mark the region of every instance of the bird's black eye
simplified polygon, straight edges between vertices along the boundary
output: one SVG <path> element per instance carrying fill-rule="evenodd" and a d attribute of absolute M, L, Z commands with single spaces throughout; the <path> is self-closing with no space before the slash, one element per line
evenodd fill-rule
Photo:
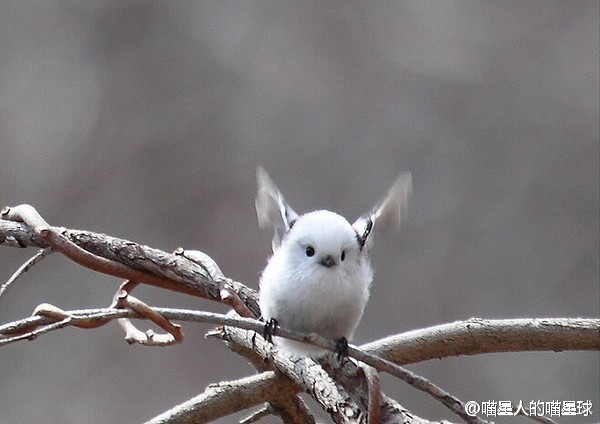
<path fill-rule="evenodd" d="M 305 252 L 308 257 L 311 257 L 315 255 L 315 249 L 311 246 L 307 246 Z"/>
<path fill-rule="evenodd" d="M 344 261 L 346 256 L 346 252 L 344 249 L 341 254 L 341 258 L 340 256 L 341 261 Z"/>

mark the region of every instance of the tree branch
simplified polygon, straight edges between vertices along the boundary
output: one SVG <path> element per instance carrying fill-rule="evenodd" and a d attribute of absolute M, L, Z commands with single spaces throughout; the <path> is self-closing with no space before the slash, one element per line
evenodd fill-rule
<path fill-rule="evenodd" d="M 359 346 L 362 351 L 374 353 L 397 364 L 406 364 L 444 357 L 504 352 L 531 351 L 600 350 L 600 320 L 580 318 L 545 318 L 488 320 L 479 318 L 472 318 L 468 320 L 444 324 L 394 335 Z"/>
<path fill-rule="evenodd" d="M 169 330 L 175 338 L 180 337 L 177 326 L 165 320 L 198 321 L 221 325 L 216 334 L 234 350 L 249 359 L 258 370 L 266 370 L 273 366 L 290 379 L 282 378 L 280 374 L 264 373 L 246 380 L 209 386 L 205 393 L 156 418 L 150 422 L 180 423 L 189 416 L 190 422 L 201 422 L 220 407 L 223 415 L 267 400 L 271 406 L 263 411 L 276 411 L 286 423 L 315 422 L 296 393 L 302 388 L 312 395 L 337 423 L 364 422 L 368 409 L 370 420 L 383 422 L 428 422 L 413 415 L 384 395 L 373 396 L 372 387 L 378 387 L 378 379 L 350 360 L 331 368 L 327 363 L 318 364 L 309 359 L 293 360 L 277 354 L 256 332 L 261 333 L 264 323 L 256 320 L 203 312 L 150 307 L 131 298 L 135 304 L 139 303 L 146 317 L 151 317 Z M 50 227 L 32 207 L 23 205 L 2 210 L 0 222 L 0 244 L 12 247 L 34 247 L 58 251 L 83 266 L 111 275 L 216 301 L 232 307 L 241 315 L 247 317 L 260 317 L 256 291 L 225 277 L 215 262 L 202 252 L 178 249 L 172 254 L 129 241 L 91 232 Z M 505 320 L 471 319 L 396 335 L 363 345 L 360 349 L 350 346 L 349 355 L 382 371 L 386 371 L 431 394 L 467 421 L 477 423 L 483 421 L 465 414 L 464 405 L 457 399 L 399 365 L 452 356 L 511 351 L 540 350 L 600 350 L 600 320 L 560 318 Z M 0 345 L 32 338 L 66 326 L 93 328 L 114 319 L 140 318 L 139 313 L 129 309 L 105 308 L 92 310 L 50 312 L 45 316 L 38 315 L 0 326 Z M 277 335 L 332 350 L 336 348 L 335 342 L 312 334 L 300 334 L 278 327 Z M 0 295 L 20 275 L 41 258 L 40 254 L 18 270 L 0 290 Z M 266 393 L 246 394 L 245 390 L 264 390 Z M 379 415 L 369 407 L 379 405 Z M 42 314 L 44 307 L 35 309 Z M 225 403 L 233 409 L 224 408 Z"/>
<path fill-rule="evenodd" d="M 286 379 L 281 375 L 277 375 L 273 372 L 266 372 L 234 381 L 226 381 L 209 385 L 203 393 L 180 404 L 150 420 L 145 424 L 197 424 L 210 422 L 218 418 L 238 412 L 273 399 L 273 394 L 278 392 L 288 396 L 296 394 L 285 390 L 281 391 L 282 381 Z"/>
<path fill-rule="evenodd" d="M 49 248 L 45 248 L 39 250 L 36 254 L 20 266 L 6 282 L 0 286 L 0 298 L 19 277 L 30 269 L 49 255 L 53 251 Z"/>
<path fill-rule="evenodd" d="M 379 356 L 397 364 L 406 364 L 422 362 L 431 359 L 440 359 L 445 357 L 515 351 L 548 351 L 589 350 L 600 351 L 600 319 L 566 318 L 487 320 L 475 318 L 469 320 L 456 322 L 398 334 L 350 349 L 350 354 L 355 350 Z M 255 319 L 201 311 L 170 308 L 153 307 L 152 309 L 171 321 L 194 322 L 234 327 L 259 333 L 263 330 L 264 322 Z M 71 317 L 69 325 L 79 327 L 85 322 L 87 327 L 96 327 L 114 319 L 122 318 L 143 319 L 140 315 L 131 309 L 109 308 L 96 308 L 64 311 Z M 0 344 L 5 343 L 10 336 L 25 333 L 37 327 L 56 323 L 51 317 L 35 315 L 16 321 L 0 325 Z M 332 351 L 336 349 L 335 341 L 312 334 L 305 334 L 278 327 L 277 336 L 311 344 Z M 507 349 L 501 339 L 496 343 L 480 343 L 474 348 L 474 340 L 498 328 L 505 328 L 511 349 Z M 456 334 L 471 326 L 475 322 L 478 326 L 472 338 L 455 338 Z M 447 340 L 452 348 L 440 349 L 441 340 Z M 560 328 L 560 333 L 556 338 L 552 328 Z M 418 343 L 413 342 L 418 336 Z"/>
<path fill-rule="evenodd" d="M 319 364 L 308 358 L 294 359 L 272 352 L 272 345 L 246 331 L 231 327 L 224 327 L 219 331 L 211 334 L 225 341 L 232 350 L 253 362 L 262 363 L 269 362 L 280 372 L 284 374 L 297 384 L 297 391 L 301 388 L 313 397 L 332 418 L 335 423 L 362 423 L 366 421 L 365 413 L 370 395 L 359 367 L 354 362 L 346 361 L 334 370 L 335 379 Z M 435 423 L 419 418 L 385 395 L 382 395 L 380 418 L 380 423 Z M 473 422 L 484 422 L 475 418 Z"/>
<path fill-rule="evenodd" d="M 4 208 L 0 222 L 0 245 L 23 248 L 28 247 L 53 248 L 83 266 L 115 277 L 133 280 L 166 289 L 207 299 L 233 306 L 230 294 L 235 294 L 256 317 L 260 316 L 256 292 L 242 284 L 218 275 L 214 276 L 210 273 L 212 264 L 204 265 L 187 258 L 184 250 L 179 248 L 176 255 L 130 241 L 88 231 L 74 230 L 48 226 L 43 228 L 44 236 L 26 224 L 7 220 L 12 218 L 12 214 L 19 216 L 21 206 L 11 208 Z"/>

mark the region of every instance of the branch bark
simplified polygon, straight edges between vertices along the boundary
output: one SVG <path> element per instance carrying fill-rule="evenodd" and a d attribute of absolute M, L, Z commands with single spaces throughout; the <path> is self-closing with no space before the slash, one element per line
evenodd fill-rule
<path fill-rule="evenodd" d="M 370 353 L 374 353 L 397 364 L 407 364 L 452 356 L 473 355 L 487 353 L 529 351 L 600 350 L 600 320 L 580 318 L 541 318 L 492 320 L 477 318 L 444 324 L 394 335 L 362 345 L 360 349 Z"/>
<path fill-rule="evenodd" d="M 369 392 L 369 382 L 360 366 L 351 361 L 336 367 L 306 359 L 293 361 L 272 351 L 272 346 L 256 335 L 265 324 L 256 320 L 201 312 L 159 308 L 151 309 L 170 320 L 207 322 L 222 325 L 218 331 L 212 333 L 228 343 L 231 348 L 251 361 L 262 374 L 246 379 L 209 386 L 203 394 L 155 418 L 150 422 L 171 423 L 204 422 L 267 400 L 286 423 L 313 422 L 312 417 L 296 394 L 303 389 L 316 399 L 335 421 L 340 423 L 365 422 L 373 394 Z M 211 258 L 202 253 L 178 249 L 174 255 L 133 242 L 96 233 L 49 226 L 32 207 L 24 205 L 13 209 L 3 209 L 0 224 L 0 246 L 52 248 L 80 264 L 97 271 L 216 301 L 231 306 L 243 316 L 260 316 L 256 291 L 225 277 Z M 409 381 L 416 377 L 394 364 L 407 364 L 435 358 L 496 352 L 535 350 L 600 350 L 600 320 L 561 318 L 505 320 L 472 319 L 408 332 L 365 344 L 360 349 L 350 346 L 351 355 Z M 128 309 L 105 308 L 97 310 L 69 311 L 59 317 L 36 316 L 0 326 L 0 345 L 34 337 L 67 326 L 91 328 L 117 318 L 141 318 L 136 312 Z M 378 417 L 381 423 L 401 422 L 422 423 L 430 422 L 413 415 L 393 400 L 382 394 Z M 277 335 L 311 343 L 330 350 L 335 350 L 335 342 L 315 335 L 301 335 L 280 328 Z M 462 403 L 451 399 L 447 405 L 461 416 Z M 29 225 L 5 219 L 19 220 L 27 217 Z M 476 418 L 462 417 L 471 422 L 482 422 Z M 278 373 L 267 371 L 274 368 Z"/>
<path fill-rule="evenodd" d="M 395 363 L 404 365 L 434 359 L 441 359 L 446 357 L 504 352 L 589 350 L 600 351 L 600 319 L 567 318 L 519 319 L 487 320 L 478 318 L 472 318 L 468 320 L 434 326 L 398 334 L 359 346 L 356 349 L 387 359 Z M 153 307 L 154 311 L 173 321 L 194 322 L 233 327 L 253 332 L 260 333 L 264 326 L 263 322 L 255 319 L 193 310 Z M 86 328 L 94 328 L 111 320 L 122 318 L 141 319 L 140 315 L 131 309 L 109 308 L 64 311 L 72 318 L 68 325 L 80 327 L 79 323 L 86 322 Z M 0 325 L 0 341 L 16 334 L 22 334 L 37 327 L 55 323 L 55 320 L 47 316 L 34 315 L 17 321 Z M 278 336 L 309 343 L 331 351 L 335 351 L 335 341 L 326 338 L 294 332 L 280 327 L 277 332 Z M 479 337 L 484 338 L 499 328 L 506 329 L 506 341 L 494 338 L 498 343 L 487 342 L 476 343 Z M 458 338 L 455 334 L 460 334 L 472 327 L 475 322 L 477 326 L 471 337 Z M 442 347 L 444 339 L 451 346 Z M 560 328 L 560 334 L 555 336 L 554 330 Z"/>
<path fill-rule="evenodd" d="M 193 423 L 197 424 L 210 422 L 218 418 L 238 412 L 274 399 L 274 393 L 280 393 L 281 397 L 295 395 L 295 391 L 290 392 L 289 385 L 282 384 L 286 378 L 273 372 L 265 372 L 253 376 L 233 381 L 224 381 L 208 386 L 203 393 L 186 401 L 166 412 L 150 420 L 145 424 L 184 424 Z"/>
<path fill-rule="evenodd" d="M 186 258 L 184 254 L 169 253 L 127 240 L 93 232 L 55 227 L 48 227 L 70 242 L 99 259 L 127 268 L 104 266 L 98 263 L 94 264 L 80 257 L 65 254 L 71 259 L 83 266 L 116 277 L 134 280 L 158 287 L 211 300 L 231 306 L 230 300 L 222 298 L 227 292 L 235 293 L 256 317 L 260 316 L 257 293 L 243 284 L 224 277 L 213 278 L 209 268 Z M 23 248 L 29 247 L 46 248 L 51 247 L 50 242 L 26 224 L 0 219 L 0 245 Z M 181 248 L 176 252 L 182 252 Z"/>

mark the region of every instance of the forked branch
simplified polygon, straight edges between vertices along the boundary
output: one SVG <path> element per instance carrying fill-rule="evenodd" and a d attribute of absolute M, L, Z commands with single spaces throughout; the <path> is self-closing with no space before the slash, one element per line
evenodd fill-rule
<path fill-rule="evenodd" d="M 286 423 L 315 421 L 295 394 L 302 389 L 308 391 L 337 422 L 429 422 L 411 414 L 394 401 L 380 392 L 378 376 L 351 360 L 333 366 L 326 361 L 318 364 L 309 359 L 293 361 L 279 354 L 259 336 L 265 323 L 254 319 L 260 316 L 256 292 L 242 284 L 226 278 L 212 259 L 201 252 L 178 249 L 172 254 L 128 241 L 96 233 L 53 227 L 47 224 L 31 206 L 22 206 L 3 209 L 0 221 L 0 246 L 42 248 L 44 253 L 57 251 L 84 266 L 96 271 L 130 280 L 124 287 L 133 287 L 140 282 L 220 302 L 235 309 L 239 316 L 150 307 L 125 293 L 109 308 L 91 310 L 65 311 L 45 305 L 38 307 L 34 316 L 0 326 L 0 346 L 35 337 L 66 326 L 93 328 L 115 319 L 150 319 L 169 332 L 164 340 L 180 341 L 182 336 L 178 326 L 170 321 L 194 321 L 220 325 L 211 335 L 227 342 L 231 349 L 247 358 L 263 373 L 247 379 L 210 386 L 205 393 L 156 418 L 152 422 L 170 423 L 203 422 L 255 404 L 267 401 L 271 404 L 256 415 L 277 412 Z M 408 332 L 372 342 L 358 348 L 350 345 L 349 355 L 378 370 L 388 372 L 435 397 L 468 422 L 479 423 L 484 421 L 467 415 L 460 400 L 400 366 L 434 358 L 495 352 L 538 350 L 600 350 L 600 319 L 558 319 L 485 320 L 474 319 Z M 277 335 L 332 350 L 336 348 L 335 341 L 313 335 L 300 334 L 278 327 Z M 8 280 L 12 283 L 43 256 L 39 254 Z M 130 338 L 135 342 L 144 343 L 144 335 Z M 1 296 L 10 284 L 5 284 L 0 291 Z M 224 403 L 237 406 L 224 409 Z M 280 373 L 268 372 L 274 369 Z"/>

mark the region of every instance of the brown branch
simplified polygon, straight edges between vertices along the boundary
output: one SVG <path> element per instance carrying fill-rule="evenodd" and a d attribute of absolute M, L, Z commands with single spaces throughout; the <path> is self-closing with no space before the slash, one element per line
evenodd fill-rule
<path fill-rule="evenodd" d="M 20 266 L 6 282 L 0 286 L 0 299 L 4 294 L 18 278 L 49 255 L 53 251 L 49 248 L 44 248 L 39 250 L 36 254 Z"/>
<path fill-rule="evenodd" d="M 363 351 L 395 362 L 394 358 L 400 358 L 397 363 L 405 364 L 422 362 L 433 358 L 422 353 L 436 350 L 438 359 L 450 356 L 457 356 L 504 352 L 507 351 L 502 344 L 481 343 L 476 352 L 470 342 L 465 344 L 463 340 L 451 339 L 458 329 L 475 320 L 481 325 L 480 331 L 484 333 L 498 327 L 516 326 L 511 332 L 513 351 L 549 351 L 590 350 L 600 351 L 600 319 L 547 318 L 543 319 L 495 320 L 472 319 L 423 329 L 418 344 L 402 345 L 403 340 L 414 339 L 416 331 L 402 333 L 354 348 L 350 347 L 349 353 L 356 351 Z M 152 309 L 171 321 L 197 322 L 218 325 L 230 326 L 259 333 L 263 331 L 264 323 L 255 319 L 193 310 L 153 307 Z M 64 311 L 72 318 L 72 325 L 81 327 L 81 323 L 105 323 L 109 320 L 120 318 L 142 318 L 134 310 L 111 308 L 88 309 Z M 33 316 L 13 322 L 0 325 L 0 338 L 22 333 L 38 326 L 51 324 L 55 321 L 45 316 Z M 307 335 L 295 332 L 280 327 L 276 330 L 278 336 L 293 340 L 306 342 L 331 351 L 336 350 L 335 341 L 312 334 Z M 439 339 L 452 340 L 453 350 L 444 352 L 439 350 Z M 549 340 L 555 336 L 547 329 L 550 322 L 552 326 L 561 328 L 562 334 L 553 341 Z M 546 349 L 531 344 L 531 340 L 546 338 Z M 540 321 L 547 324 L 543 326 L 535 324 Z M 397 347 L 400 351 L 400 356 L 394 352 Z"/>
<path fill-rule="evenodd" d="M 470 320 L 456 322 L 400 334 L 363 345 L 360 350 L 375 353 L 397 364 L 407 364 L 440 357 L 497 352 L 531 350 L 600 350 L 598 320 L 560 318 L 556 319 L 487 320 L 474 318 Z M 171 254 L 129 241 L 87 231 L 61 229 L 60 233 L 72 243 L 97 256 L 126 265 L 131 268 L 169 279 L 170 286 L 166 288 L 206 298 L 230 305 L 236 304 L 228 299 L 228 290 L 236 294 L 256 317 L 260 314 L 257 304 L 257 293 L 240 283 L 227 279 L 215 281 L 204 266 L 187 259 L 186 252 L 179 248 L 176 254 Z M 24 223 L 0 220 L 0 242 L 12 247 L 48 247 L 47 242 Z M 581 330 L 574 334 L 574 328 Z M 157 280 L 154 285 L 161 286 Z"/>
<path fill-rule="evenodd" d="M 489 320 L 477 318 L 472 318 L 468 320 L 439 325 L 398 334 L 359 346 L 362 351 L 374 353 L 397 364 L 406 364 L 444 357 L 504 352 L 531 351 L 600 350 L 600 320 L 580 318 L 548 318 Z"/>
<path fill-rule="evenodd" d="M 52 247 L 80 265 L 96 271 L 124 279 L 137 281 L 158 287 L 203 298 L 239 308 L 240 315 L 247 316 L 249 312 L 256 317 L 260 315 L 256 292 L 240 283 L 224 277 L 219 273 L 211 274 L 213 262 L 205 264 L 194 262 L 198 255 L 191 254 L 189 259 L 180 247 L 175 255 L 130 241 L 88 231 L 74 230 L 49 226 L 29 205 L 3 208 L 0 222 L 0 243 L 12 247 Z M 30 226 L 20 222 L 23 218 L 30 219 L 34 224 Z M 231 297 L 234 295 L 242 301 Z"/>
<path fill-rule="evenodd" d="M 368 412 L 367 410 L 368 415 L 367 424 L 379 423 L 380 419 L 382 395 L 381 382 L 379 374 L 375 368 L 365 365 L 360 368 L 360 370 L 364 376 L 367 386 L 368 400 L 367 398 Z"/>
<path fill-rule="evenodd" d="M 369 397 L 368 385 L 364 380 L 364 376 L 354 362 L 346 361 L 344 367 L 336 369 L 334 381 L 323 367 L 308 358 L 294 359 L 274 353 L 271 345 L 267 343 L 261 338 L 239 329 L 231 327 L 224 327 L 220 331 L 210 334 L 225 341 L 233 351 L 247 358 L 252 362 L 263 363 L 267 361 L 279 371 L 289 377 L 297 386 L 297 392 L 302 389 L 311 395 L 332 418 L 335 423 L 354 423 L 366 421 L 365 412 Z M 380 424 L 403 423 L 415 423 L 422 424 L 435 422 L 425 420 L 416 416 L 385 395 L 381 397 Z M 347 392 L 346 387 L 352 389 Z"/>
<path fill-rule="evenodd" d="M 0 240 L 19 241 L 8 245 L 23 247 L 29 242 L 34 241 L 39 244 L 43 242 L 81 265 L 103 273 L 217 301 L 232 307 L 243 317 L 260 317 L 256 293 L 242 284 L 225 278 L 218 266 L 208 255 L 198 251 L 188 251 L 178 248 L 171 257 L 163 252 L 123 240 L 88 232 L 78 232 L 50 227 L 34 208 L 28 205 L 22 205 L 12 208 L 4 208 L 1 213 L 3 219 L 28 223 L 28 227 L 9 226 L 7 235 L 3 234 L 0 220 Z M 129 321 L 122 319 L 118 322 L 126 329 L 126 339 L 148 344 L 156 344 L 156 335 L 140 332 Z M 290 408 L 289 402 L 276 405 L 285 421 L 287 416 L 302 412 L 303 402 L 298 398 Z M 191 264 L 197 265 L 196 275 L 189 275 L 189 268 Z M 161 341 L 160 346 L 168 343 L 173 339 L 169 337 Z M 177 261 L 183 262 L 183 267 L 177 268 Z M 86 246 L 87 239 L 96 239 L 90 244 Z M 21 230 L 20 234 L 11 234 L 10 231 Z M 108 252 L 104 247 L 109 243 Z M 308 410 L 304 408 L 304 417 Z"/>
<path fill-rule="evenodd" d="M 271 400 L 274 394 L 279 392 L 283 395 L 291 395 L 285 390 L 281 391 L 282 383 L 285 378 L 272 372 L 267 372 L 234 381 L 226 381 L 215 384 L 209 385 L 203 393 L 180 404 L 150 420 L 145 424 L 197 424 L 210 422 L 218 418 L 223 417 Z"/>
<path fill-rule="evenodd" d="M 202 252 L 179 250 L 171 254 L 132 242 L 86 231 L 71 230 L 49 226 L 31 206 L 23 205 L 2 210 L 0 224 L 0 244 L 15 247 L 38 247 L 58 251 L 79 264 L 103 273 L 209 299 L 231 306 L 243 317 L 259 316 L 256 292 L 239 283 L 226 278 L 213 260 Z M 453 323 L 393 336 L 364 345 L 362 351 L 350 346 L 351 356 L 399 377 L 437 398 L 469 422 L 482 422 L 464 414 L 464 405 L 426 380 L 397 365 L 456 355 L 529 350 L 600 350 L 600 319 L 471 320 Z M 151 308 L 142 303 L 139 311 L 148 318 L 152 317 L 176 336 L 180 337 L 179 328 L 166 320 L 203 321 L 244 328 L 253 332 L 227 327 L 220 330 L 220 335 L 233 349 L 241 352 L 253 362 L 258 369 L 266 369 L 265 358 L 295 382 L 277 383 L 278 390 L 287 387 L 287 395 L 279 398 L 276 391 L 267 398 L 272 406 L 264 411 L 277 411 L 285 422 L 312 422 L 312 417 L 296 394 L 299 385 L 311 394 L 338 423 L 365 419 L 364 411 L 368 410 L 372 421 L 377 421 L 377 413 L 371 410 L 381 399 L 379 414 L 381 422 L 422 422 L 385 395 L 377 396 L 368 388 L 378 386 L 375 378 L 349 360 L 345 365 L 329 372 L 311 360 L 291 361 L 271 351 L 271 347 L 253 333 L 262 330 L 263 323 L 253 320 L 219 316 L 210 317 L 194 311 L 166 310 Z M 139 312 L 107 308 L 103 310 L 62 312 L 57 315 L 50 308 L 47 314 L 0 326 L 0 345 L 34 337 L 67 326 L 90 328 L 118 318 L 139 318 Z M 278 328 L 278 335 L 331 350 L 335 349 L 335 342 L 315 335 L 302 335 Z M 33 265 L 33 260 L 15 273 L 9 283 Z M 382 358 L 372 354 L 380 353 Z"/>
<path fill-rule="evenodd" d="M 63 311 L 57 308 L 62 314 L 53 315 L 46 313 L 29 317 L 10 323 L 0 325 L 0 344 L 6 344 L 7 337 L 23 334 L 38 327 L 52 324 L 69 316 L 71 322 L 67 325 L 82 328 L 94 328 L 116 319 L 125 318 L 144 319 L 137 312 L 131 309 L 104 308 Z M 254 319 L 226 315 L 215 313 L 190 310 L 155 307 L 151 309 L 171 321 L 177 321 L 198 322 L 215 325 L 226 325 L 235 326 L 253 331 L 262 331 L 263 323 Z M 43 310 L 47 311 L 51 309 L 48 304 L 43 304 Z M 36 308 L 35 313 L 41 308 Z"/>
<path fill-rule="evenodd" d="M 158 313 L 170 320 L 202 322 L 214 324 L 240 327 L 251 331 L 234 332 L 230 327 L 225 334 L 237 334 L 238 339 L 233 340 L 237 345 L 242 339 L 247 349 L 244 355 L 256 355 L 256 349 L 261 348 L 265 358 L 272 358 L 271 346 L 254 334 L 262 330 L 263 323 L 256 320 L 205 312 L 160 308 L 152 308 Z M 68 319 L 63 319 L 64 315 L 54 317 L 44 316 L 38 316 L 0 326 L 0 334 L 8 335 L 22 332 L 24 328 L 29 328 L 42 325 L 45 332 L 71 325 L 76 326 L 94 327 L 93 322 L 104 324 L 108 319 L 127 318 L 141 318 L 134 310 L 107 308 L 100 309 L 73 311 L 67 311 Z M 600 320 L 547 319 L 546 321 L 562 322 L 563 326 L 572 325 L 571 331 L 576 339 L 578 335 L 584 339 L 588 337 L 588 328 L 597 329 L 592 333 L 596 335 L 595 343 L 597 347 L 600 343 L 600 334 L 597 330 L 600 326 Z M 308 335 L 295 334 L 284 329 L 279 329 L 278 335 L 299 341 L 307 339 L 311 340 L 319 347 L 334 349 L 335 345 L 334 341 Z M 435 346 L 437 342 L 437 337 L 444 337 L 438 333 L 436 338 L 430 340 L 426 338 L 421 339 L 421 344 L 426 347 L 430 345 Z M 19 335 L 18 340 L 30 339 L 41 334 L 42 329 L 33 331 L 28 335 Z M 280 370 L 289 367 L 289 359 L 280 358 L 276 355 L 280 362 Z M 380 415 L 384 416 L 390 408 L 389 402 L 383 402 Z M 307 373 L 300 368 L 295 371 L 294 375 L 309 376 L 313 372 Z M 312 382 L 305 382 L 303 387 L 308 390 L 314 389 L 316 383 Z M 487 349 L 478 353 L 490 353 L 495 351 L 492 345 L 487 345 Z M 351 347 L 350 352 L 353 356 L 361 358 L 360 353 Z M 407 413 L 405 409 L 392 408 L 397 413 Z M 465 346 L 465 353 L 473 354 L 469 346 Z M 255 360 L 264 366 L 264 360 L 259 357 Z M 0 339 L 0 344 L 15 340 L 5 339 Z M 450 335 L 454 329 L 444 326 Z M 500 323 L 490 321 L 492 327 Z M 315 395 L 329 391 L 318 391 Z M 453 354 L 459 354 L 458 348 Z M 365 397 L 371 395 L 367 391 Z M 55 322 L 56 318 L 63 321 Z M 581 326 L 585 328 L 582 332 Z"/>
<path fill-rule="evenodd" d="M 183 342 L 183 335 L 180 325 L 174 324 L 145 303 L 130 295 L 128 291 L 123 289 L 119 291 L 116 297 L 116 306 L 119 308 L 129 307 L 141 316 L 149 320 L 167 332 L 163 334 L 156 334 L 152 329 L 145 332 L 140 331 L 133 325 L 129 319 L 119 319 L 118 322 L 122 329 L 124 329 L 126 334 L 125 338 L 126 342 L 130 344 L 137 343 L 145 345 L 158 346 L 165 346 Z"/>
<path fill-rule="evenodd" d="M 346 390 L 345 386 L 333 380 L 329 374 L 320 365 L 308 358 L 296 359 L 274 353 L 272 345 L 256 334 L 233 327 L 222 327 L 217 331 L 210 333 L 210 336 L 216 337 L 224 341 L 235 352 L 246 358 L 252 363 L 267 369 L 274 368 L 295 383 L 296 391 L 304 390 L 319 403 L 323 410 L 329 414 L 335 423 L 355 423 L 366 409 L 364 404 L 357 403 L 356 398 Z M 353 394 L 358 385 L 354 381 Z"/>
<path fill-rule="evenodd" d="M 278 364 L 278 370 L 293 370 L 293 375 L 298 377 L 308 391 L 323 405 L 325 409 L 331 411 L 337 422 L 343 422 L 350 417 L 359 417 L 363 408 L 352 400 L 357 395 L 346 392 L 344 386 L 334 382 L 328 374 L 317 364 L 309 360 L 296 362 L 288 358 L 275 355 L 274 363 Z M 231 325 L 237 325 L 251 329 L 252 332 L 237 330 L 230 326 L 226 334 L 242 334 L 246 341 L 250 338 L 251 342 L 247 354 L 257 355 L 252 349 L 256 349 L 260 346 L 265 358 L 273 358 L 270 345 L 260 338 L 255 336 L 255 331 L 262 329 L 263 324 L 259 321 L 210 313 L 193 311 L 175 310 L 156 308 L 156 312 L 170 319 L 207 322 Z M 28 335 L 17 336 L 19 340 L 28 339 L 41 333 L 71 325 L 85 328 L 94 327 L 89 321 L 103 323 L 108 319 L 128 318 L 141 318 L 135 310 L 127 310 L 106 308 L 103 315 L 100 310 L 80 311 L 61 311 L 57 314 L 46 313 L 42 316 L 38 316 L 38 325 L 45 325 L 38 330 L 34 330 Z M 287 385 L 287 391 L 279 387 L 279 393 L 287 392 L 287 396 L 273 397 L 273 404 L 281 406 L 284 399 L 288 402 L 292 401 L 292 407 L 298 389 Z M 0 326 L 0 333 L 18 329 L 19 325 Z M 294 339 L 301 340 L 307 336 L 295 334 Z M 366 390 L 366 406 L 372 393 Z M 362 372 L 360 368 L 352 371 L 355 376 Z M 291 333 L 281 328 L 280 335 Z M 11 339 L 0 340 L 0 344 L 9 341 Z M 289 406 L 282 411 L 289 414 Z M 45 306 L 44 311 L 53 309 Z M 351 387 L 357 386 L 355 381 Z M 61 320 L 56 323 L 52 320 Z M 336 344 L 332 341 L 332 347 Z M 295 405 L 296 409 L 301 406 Z"/>
<path fill-rule="evenodd" d="M 26 248 L 30 247 L 39 248 L 48 248 L 49 246 L 45 240 L 37 233 L 36 233 L 27 225 L 21 222 L 16 222 L 0 219 L 0 245 L 17 248 Z"/>

